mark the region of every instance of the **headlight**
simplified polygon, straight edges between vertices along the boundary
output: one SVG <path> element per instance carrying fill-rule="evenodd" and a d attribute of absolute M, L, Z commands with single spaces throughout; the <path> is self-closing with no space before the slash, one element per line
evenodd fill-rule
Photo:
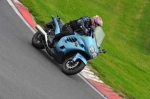
<path fill-rule="evenodd" d="M 97 54 L 95 50 L 94 46 L 90 46 L 90 48 L 89 48 L 91 55 L 92 53 L 92 55 L 94 59 L 97 55 Z"/>

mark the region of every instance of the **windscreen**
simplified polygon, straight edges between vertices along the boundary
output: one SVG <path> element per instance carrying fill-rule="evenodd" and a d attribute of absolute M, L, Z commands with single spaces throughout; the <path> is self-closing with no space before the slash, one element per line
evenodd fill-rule
<path fill-rule="evenodd" d="M 94 31 L 94 32 L 96 39 L 98 48 L 99 47 L 100 47 L 104 37 L 105 37 L 105 34 L 102 28 L 100 27 L 96 27 Z"/>

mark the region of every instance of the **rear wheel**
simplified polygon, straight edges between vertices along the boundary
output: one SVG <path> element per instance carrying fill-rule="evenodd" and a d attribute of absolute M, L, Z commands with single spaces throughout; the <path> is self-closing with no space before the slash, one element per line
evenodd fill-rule
<path fill-rule="evenodd" d="M 70 57 L 66 59 L 63 63 L 63 64 L 61 68 L 63 73 L 65 73 L 67 75 L 73 75 L 78 73 L 83 70 L 83 69 L 85 66 L 85 64 L 79 59 L 74 62 L 73 59 L 73 57 Z"/>
<path fill-rule="evenodd" d="M 38 32 L 37 32 L 33 35 L 32 40 L 32 44 L 35 48 L 40 49 L 44 49 L 45 48 L 42 42 L 42 34 Z"/>

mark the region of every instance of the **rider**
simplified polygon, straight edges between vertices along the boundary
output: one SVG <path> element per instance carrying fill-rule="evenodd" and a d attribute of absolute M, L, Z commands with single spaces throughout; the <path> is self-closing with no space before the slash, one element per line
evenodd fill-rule
<path fill-rule="evenodd" d="M 64 36 L 71 35 L 73 35 L 74 31 L 78 29 L 82 29 L 84 31 L 85 35 L 89 35 L 87 34 L 91 32 L 91 30 L 94 30 L 97 26 L 101 26 L 103 25 L 103 21 L 102 21 L 101 17 L 100 17 L 97 15 L 93 16 L 92 18 L 90 18 L 86 16 L 80 18 L 76 20 L 70 21 L 70 22 L 65 24 L 62 28 L 62 32 L 58 34 L 57 33 L 53 39 L 50 39 L 50 44 L 51 42 L 50 47 L 53 47 L 54 45 L 54 41 L 59 39 Z"/>

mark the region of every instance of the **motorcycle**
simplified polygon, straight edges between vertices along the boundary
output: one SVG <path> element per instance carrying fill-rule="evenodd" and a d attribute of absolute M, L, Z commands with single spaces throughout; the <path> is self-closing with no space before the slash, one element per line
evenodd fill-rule
<path fill-rule="evenodd" d="M 47 53 L 58 63 L 61 64 L 61 69 L 64 74 L 69 75 L 73 75 L 78 73 L 83 70 L 86 65 L 88 60 L 96 58 L 99 53 L 106 53 L 106 51 L 105 49 L 101 50 L 100 49 L 101 44 L 105 35 L 105 34 L 102 28 L 100 27 L 96 27 L 96 29 L 88 35 L 81 35 L 82 30 L 76 30 L 73 35 L 64 36 L 54 43 L 55 47 L 51 48 L 50 45 L 49 40 L 53 38 L 56 34 L 60 33 L 63 25 L 64 25 L 62 21 L 58 15 L 56 16 L 58 17 L 51 16 L 53 20 L 45 24 L 46 28 L 43 29 L 41 26 L 37 25 L 36 24 L 36 28 L 38 31 L 33 35 L 32 40 L 32 44 L 35 48 L 40 49 L 46 49 Z"/>

